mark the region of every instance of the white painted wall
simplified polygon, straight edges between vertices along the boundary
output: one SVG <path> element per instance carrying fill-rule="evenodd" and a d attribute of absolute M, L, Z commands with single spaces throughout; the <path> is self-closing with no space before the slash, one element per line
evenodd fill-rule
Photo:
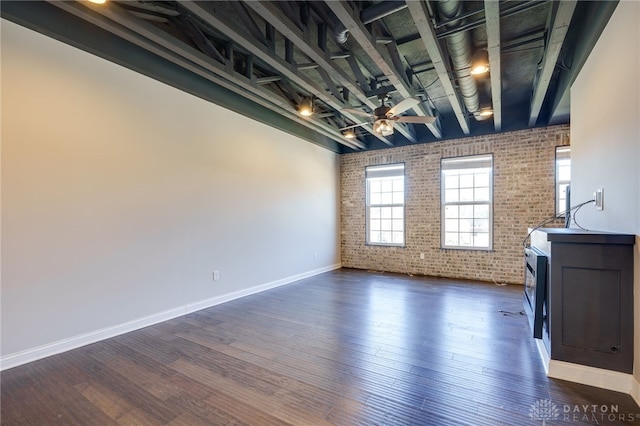
<path fill-rule="evenodd" d="M 604 211 L 598 211 L 590 204 L 580 210 L 577 217 L 579 224 L 589 229 L 636 234 L 635 257 L 635 377 L 640 381 L 640 3 L 633 1 L 621 1 L 572 87 L 571 94 L 572 198 L 575 203 L 589 199 L 597 188 L 604 188 Z"/>
<path fill-rule="evenodd" d="M 64 44 L 2 20 L 2 305 L 2 358 L 127 323 L 154 314 L 171 311 L 233 293 L 334 268 L 339 265 L 339 160 L 336 154 Z M 220 281 L 212 282 L 213 270 L 220 270 Z"/>

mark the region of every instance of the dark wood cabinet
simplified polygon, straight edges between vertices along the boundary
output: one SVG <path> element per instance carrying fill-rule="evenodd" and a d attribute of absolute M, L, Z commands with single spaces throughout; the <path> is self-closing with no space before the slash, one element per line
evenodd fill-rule
<path fill-rule="evenodd" d="M 633 255 L 634 235 L 618 234 L 559 228 L 545 228 L 533 231 L 530 243 L 548 256 L 546 307 L 547 316 L 543 338 L 551 359 L 627 373 L 633 373 Z"/>

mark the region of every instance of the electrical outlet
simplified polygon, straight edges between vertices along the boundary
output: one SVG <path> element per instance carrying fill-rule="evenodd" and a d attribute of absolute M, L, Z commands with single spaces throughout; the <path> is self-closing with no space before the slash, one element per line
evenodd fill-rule
<path fill-rule="evenodd" d="M 602 211 L 604 208 L 604 189 L 602 188 L 598 188 L 594 194 L 594 202 L 596 209 L 597 210 Z"/>
<path fill-rule="evenodd" d="M 424 253 L 420 253 L 420 259 L 425 259 L 425 254 Z"/>
<path fill-rule="evenodd" d="M 213 271 L 213 280 L 216 281 L 220 279 L 219 271 Z"/>

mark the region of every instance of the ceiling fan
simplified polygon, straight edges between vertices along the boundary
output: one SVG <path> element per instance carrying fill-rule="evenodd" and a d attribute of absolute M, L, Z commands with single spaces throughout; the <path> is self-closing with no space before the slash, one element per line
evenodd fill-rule
<path fill-rule="evenodd" d="M 409 98 L 405 99 L 393 107 L 385 105 L 386 97 L 381 97 L 381 106 L 375 109 L 373 114 L 360 110 L 348 108 L 341 110 L 354 114 L 366 117 L 371 121 L 356 124 L 339 129 L 346 130 L 372 123 L 374 132 L 386 136 L 393 134 L 393 123 L 397 122 L 427 124 L 433 123 L 437 118 L 429 116 L 398 116 L 403 112 L 415 106 L 421 102 L 418 98 Z"/>

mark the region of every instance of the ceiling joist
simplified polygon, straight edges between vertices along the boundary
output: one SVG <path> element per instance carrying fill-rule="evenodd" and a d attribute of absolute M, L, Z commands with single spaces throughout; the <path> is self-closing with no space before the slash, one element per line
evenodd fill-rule
<path fill-rule="evenodd" d="M 428 52 L 429 56 L 436 71 L 440 82 L 451 105 L 456 118 L 464 134 L 469 134 L 470 130 L 468 118 L 462 107 L 452 83 L 450 79 L 444 55 L 441 50 L 440 46 L 436 37 L 435 31 L 430 21 L 428 14 L 422 1 L 408 1 L 407 5 L 423 42 Z"/>
<path fill-rule="evenodd" d="M 486 21 L 487 47 L 490 71 L 491 93 L 493 112 L 494 128 L 496 132 L 501 131 L 502 125 L 502 113 L 501 62 L 501 51 L 499 3 L 497 0 L 485 0 L 484 2 Z"/>
<path fill-rule="evenodd" d="M 560 1 L 557 5 L 557 10 L 555 14 L 544 56 L 542 62 L 542 66 L 535 85 L 531 105 L 531 110 L 529 118 L 529 126 L 535 126 L 542 108 L 543 103 L 550 85 L 553 74 L 572 18 L 578 1 L 573 1 Z"/>

